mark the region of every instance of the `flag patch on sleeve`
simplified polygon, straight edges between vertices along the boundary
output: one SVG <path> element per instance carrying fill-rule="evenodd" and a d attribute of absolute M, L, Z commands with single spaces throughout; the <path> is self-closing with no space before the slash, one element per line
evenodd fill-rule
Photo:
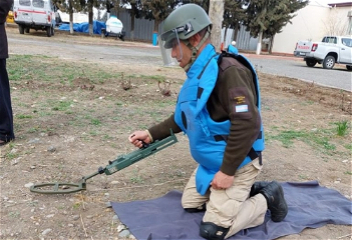
<path fill-rule="evenodd" d="M 235 107 L 235 112 L 238 113 L 244 112 L 248 112 L 248 105 L 238 105 L 236 106 Z"/>

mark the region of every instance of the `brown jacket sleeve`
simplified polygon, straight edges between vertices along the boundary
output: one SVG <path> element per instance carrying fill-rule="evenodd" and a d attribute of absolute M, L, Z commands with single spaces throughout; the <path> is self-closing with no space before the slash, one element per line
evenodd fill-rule
<path fill-rule="evenodd" d="M 230 119 L 231 123 L 230 131 L 227 142 L 222 165 L 220 170 L 227 175 L 234 175 L 239 166 L 248 154 L 254 142 L 259 134 L 261 121 L 259 112 L 256 106 L 257 97 L 252 74 L 250 70 L 233 58 L 228 57 L 223 59 L 221 64 L 219 67 L 219 75 L 217 83 L 211 96 L 208 102 L 208 110 L 213 120 L 218 121 L 222 121 Z"/>
<path fill-rule="evenodd" d="M 173 133 L 177 133 L 181 132 L 181 130 L 174 120 L 174 114 L 172 114 L 169 118 L 162 122 L 148 129 L 148 130 L 152 136 L 154 141 L 163 139 L 169 136 L 170 136 L 170 129 L 172 129 Z"/>

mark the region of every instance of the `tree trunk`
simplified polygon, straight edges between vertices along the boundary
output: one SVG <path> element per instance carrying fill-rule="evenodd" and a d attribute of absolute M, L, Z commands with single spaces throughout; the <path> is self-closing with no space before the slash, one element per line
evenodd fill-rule
<path fill-rule="evenodd" d="M 227 47 L 225 46 L 227 35 L 228 27 L 226 27 L 224 33 L 224 37 L 222 42 L 220 46 L 222 47 L 220 47 L 221 51 L 225 49 Z"/>
<path fill-rule="evenodd" d="M 90 5 L 89 10 L 88 16 L 89 20 L 89 35 L 93 35 L 93 9 L 92 5 Z"/>
<path fill-rule="evenodd" d="M 237 41 L 238 34 L 239 30 L 239 26 L 240 25 L 236 24 L 233 35 L 233 40 L 236 41 Z"/>
<path fill-rule="evenodd" d="M 134 19 L 135 19 L 134 15 L 131 15 L 131 27 L 130 36 L 132 41 L 134 41 Z"/>
<path fill-rule="evenodd" d="M 155 18 L 154 23 L 154 32 L 158 32 L 158 27 L 160 23 L 160 20 L 156 20 Z"/>
<path fill-rule="evenodd" d="M 273 45 L 274 43 L 274 39 L 275 35 L 273 36 L 272 36 L 270 41 L 269 50 L 268 49 L 269 54 L 272 54 Z"/>
<path fill-rule="evenodd" d="M 258 41 L 257 45 L 256 54 L 259 55 L 261 54 L 262 42 L 263 30 L 261 31 L 260 32 L 258 36 Z"/>
<path fill-rule="evenodd" d="M 73 34 L 74 30 L 73 32 L 73 11 L 72 0 L 69 0 L 68 4 L 69 3 L 68 7 L 69 13 L 70 29 L 70 34 Z"/>
<path fill-rule="evenodd" d="M 73 13 L 72 9 L 69 13 L 70 28 L 70 34 L 73 34 L 74 30 L 73 29 Z"/>
<path fill-rule="evenodd" d="M 212 29 L 211 40 L 217 52 L 219 52 L 221 47 L 221 32 L 223 19 L 224 9 L 224 0 L 210 0 L 209 7 L 209 16 L 212 22 Z"/>

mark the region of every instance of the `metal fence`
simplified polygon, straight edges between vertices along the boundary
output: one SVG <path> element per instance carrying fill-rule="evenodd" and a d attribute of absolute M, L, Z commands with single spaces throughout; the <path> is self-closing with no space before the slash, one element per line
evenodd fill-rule
<path fill-rule="evenodd" d="M 111 14 L 116 16 L 123 24 L 123 31 L 125 31 L 125 39 L 130 40 L 142 41 L 149 42 L 153 43 L 154 23 L 154 20 L 138 19 L 134 17 L 134 29 L 133 38 L 132 40 L 131 27 L 131 18 L 126 9 L 121 9 L 117 12 L 111 12 Z M 257 39 L 250 36 L 249 31 L 248 33 L 243 26 L 238 33 L 236 41 L 236 47 L 240 50 L 248 50 L 253 51 L 256 49 Z M 224 33 L 225 30 L 222 31 L 222 37 L 224 43 L 224 47 L 228 46 L 232 42 L 233 34 L 233 29 L 227 29 L 226 39 L 224 39 Z M 158 28 L 158 31 L 160 34 L 162 25 L 161 23 Z"/>

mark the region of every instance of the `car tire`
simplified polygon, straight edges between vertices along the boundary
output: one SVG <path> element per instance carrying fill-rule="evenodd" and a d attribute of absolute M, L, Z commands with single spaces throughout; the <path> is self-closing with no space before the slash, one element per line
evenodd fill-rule
<path fill-rule="evenodd" d="M 314 59 L 306 59 L 305 62 L 306 60 L 306 65 L 309 67 L 314 67 L 317 63 L 318 62 Z"/>
<path fill-rule="evenodd" d="M 23 25 L 19 25 L 19 32 L 20 34 L 24 34 L 25 30 Z"/>
<path fill-rule="evenodd" d="M 30 33 L 30 28 L 25 28 L 25 33 Z"/>
<path fill-rule="evenodd" d="M 330 55 L 326 56 L 323 62 L 323 68 L 326 69 L 332 69 L 334 66 L 335 64 L 335 60 L 336 61 L 334 57 Z"/>
<path fill-rule="evenodd" d="M 352 65 L 346 65 L 346 67 L 348 71 L 352 71 Z"/>
<path fill-rule="evenodd" d="M 48 26 L 47 28 L 46 26 L 46 31 L 47 37 L 51 37 L 51 32 L 52 32 L 51 28 L 53 27 Z"/>
<path fill-rule="evenodd" d="M 54 27 L 52 25 L 51 30 L 51 36 L 54 36 L 55 34 Z"/>

